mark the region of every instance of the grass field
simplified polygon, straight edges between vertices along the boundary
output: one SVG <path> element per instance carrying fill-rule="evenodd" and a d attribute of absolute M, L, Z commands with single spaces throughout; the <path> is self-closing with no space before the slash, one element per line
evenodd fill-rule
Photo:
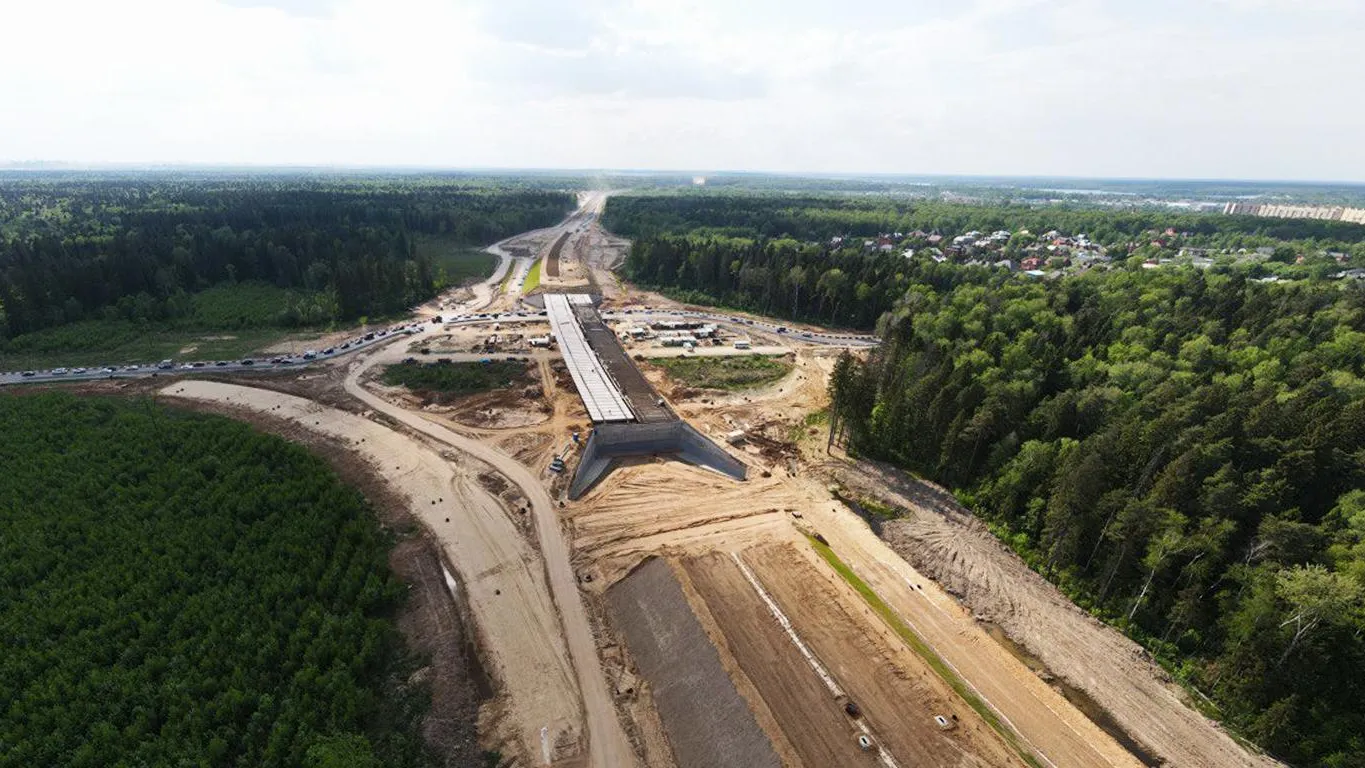
<path fill-rule="evenodd" d="M 503 361 L 494 361 L 487 363 L 439 361 L 434 363 L 404 363 L 388 366 L 383 371 L 382 380 L 390 386 L 405 386 L 412 390 L 456 394 L 470 394 L 512 385 L 528 377 L 526 364 Z"/>
<path fill-rule="evenodd" d="M 24 343 L 23 348 L 0 351 L 0 370 L 44 369 L 56 366 L 95 366 L 155 362 L 162 359 L 191 360 L 216 360 L 242 357 L 255 350 L 272 345 L 290 335 L 290 331 L 273 328 L 262 328 L 225 332 L 166 329 L 123 321 L 102 322 L 91 321 L 68 325 L 20 337 L 14 341 Z"/>
<path fill-rule="evenodd" d="M 419 254 L 427 254 L 431 259 L 436 271 L 437 281 L 440 286 L 460 285 L 471 280 L 485 279 L 492 274 L 498 262 L 498 257 L 481 249 L 471 247 L 448 238 L 434 237 L 422 237 L 415 241 Z"/>
<path fill-rule="evenodd" d="M 25 334 L 0 343 L 0 370 L 38 369 L 56 366 L 97 365 L 152 362 L 163 359 L 208 360 L 240 357 L 292 335 L 327 326 L 333 312 L 327 294 L 288 290 L 264 283 L 241 283 L 214 287 L 189 296 L 185 315 L 167 320 L 138 321 L 123 319 L 81 321 Z"/>
<path fill-rule="evenodd" d="M 213 287 L 190 296 L 190 313 L 185 317 L 169 321 L 166 325 L 187 328 L 222 330 L 273 327 L 291 327 L 326 324 L 334 314 L 331 296 L 318 292 L 284 289 L 268 283 L 245 282 Z"/>
<path fill-rule="evenodd" d="M 784 377 L 792 370 L 793 364 L 785 358 L 752 355 L 744 356 L 655 358 L 649 361 L 664 368 L 671 377 L 685 386 L 707 389 L 741 389 L 771 383 Z"/>
<path fill-rule="evenodd" d="M 543 260 L 537 260 L 529 270 L 522 289 L 522 293 L 528 293 L 538 287 L 541 280 L 541 275 Z"/>

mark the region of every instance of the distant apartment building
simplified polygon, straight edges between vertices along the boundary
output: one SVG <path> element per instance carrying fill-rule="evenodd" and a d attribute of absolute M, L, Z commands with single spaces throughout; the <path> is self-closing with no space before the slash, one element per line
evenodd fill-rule
<path fill-rule="evenodd" d="M 1365 224 L 1365 208 L 1356 208 L 1341 206 L 1317 206 L 1230 202 L 1224 205 L 1223 213 L 1267 217 L 1330 220 Z"/>

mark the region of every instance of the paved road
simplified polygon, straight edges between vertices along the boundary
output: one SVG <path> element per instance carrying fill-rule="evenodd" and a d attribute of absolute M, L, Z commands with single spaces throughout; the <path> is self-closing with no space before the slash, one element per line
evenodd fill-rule
<path fill-rule="evenodd" d="M 173 375 L 195 372 L 220 374 L 245 373 L 267 370 L 287 371 L 339 358 L 421 330 L 420 322 L 362 333 L 338 346 L 317 351 L 312 357 L 283 355 L 266 358 L 246 358 L 238 360 L 179 362 L 169 364 L 152 362 L 141 364 L 63 368 L 49 370 L 0 372 L 0 385 L 76 380 L 81 381 L 136 378 Z"/>
<path fill-rule="evenodd" d="M 389 341 L 391 337 L 427 332 L 440 327 L 421 323 L 412 323 L 378 331 L 371 340 L 360 334 L 328 354 L 320 350 L 313 359 L 284 356 L 268 358 L 252 358 L 249 365 L 245 360 L 180 362 L 163 369 L 156 363 L 123 366 L 0 372 L 0 385 L 75 380 L 94 380 L 114 378 L 140 378 L 196 372 L 222 374 L 290 370 L 339 358 Z M 748 333 L 756 330 L 784 337 L 794 343 L 833 347 L 870 348 L 880 343 L 876 337 L 859 334 L 840 334 L 794 331 L 771 321 L 698 310 L 639 309 L 628 311 L 603 313 L 604 319 L 623 321 L 638 320 L 645 323 L 673 319 L 700 320 L 725 327 L 733 332 Z M 536 311 L 474 314 L 473 309 L 483 309 L 497 297 L 494 291 L 502 279 L 496 272 L 494 278 L 476 285 L 474 299 L 470 301 L 471 310 L 454 314 L 448 312 L 442 315 L 447 324 L 459 327 L 496 323 L 511 324 L 547 321 Z M 505 262 L 498 270 L 504 275 L 507 267 Z"/>

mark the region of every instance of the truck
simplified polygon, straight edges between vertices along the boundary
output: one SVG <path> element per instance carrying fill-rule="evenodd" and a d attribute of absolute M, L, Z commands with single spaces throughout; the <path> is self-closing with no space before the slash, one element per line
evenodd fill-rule
<path fill-rule="evenodd" d="M 174 364 L 172 359 L 164 359 L 157 364 L 157 369 L 167 370 L 173 368 Z"/>

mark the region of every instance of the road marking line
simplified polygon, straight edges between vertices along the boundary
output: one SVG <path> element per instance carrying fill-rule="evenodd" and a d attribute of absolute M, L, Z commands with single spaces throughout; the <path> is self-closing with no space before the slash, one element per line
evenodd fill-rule
<path fill-rule="evenodd" d="M 785 630 L 791 640 L 798 650 L 836 698 L 843 696 L 844 692 L 818 659 L 796 632 L 789 619 L 762 586 L 749 568 L 740 558 L 737 553 L 732 551 L 731 557 L 774 617 Z M 876 747 L 881 761 L 887 768 L 900 768 L 898 764 L 882 745 L 862 719 L 857 719 L 853 721 L 861 732 L 869 738 Z"/>

